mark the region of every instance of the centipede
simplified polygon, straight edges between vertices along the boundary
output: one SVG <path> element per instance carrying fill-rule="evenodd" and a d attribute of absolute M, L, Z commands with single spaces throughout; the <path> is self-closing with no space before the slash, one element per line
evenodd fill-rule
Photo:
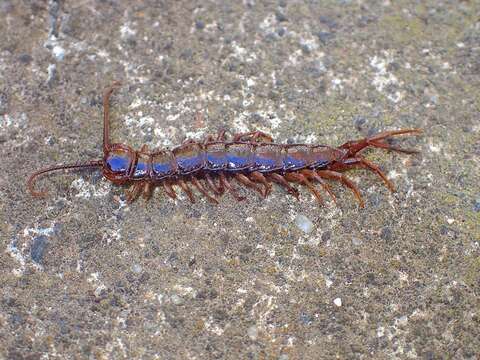
<path fill-rule="evenodd" d="M 227 193 L 231 194 L 238 202 L 246 199 L 238 190 L 236 183 L 256 191 L 264 199 L 272 192 L 272 184 L 279 186 L 297 199 L 301 196 L 297 186 L 304 186 L 320 203 L 324 203 L 320 188 L 336 203 L 336 197 L 329 182 L 337 182 L 351 190 L 361 207 L 365 207 L 365 202 L 356 183 L 343 174 L 352 168 L 360 168 L 372 172 L 379 177 L 391 192 L 395 192 L 395 187 L 378 165 L 366 159 L 362 153 L 369 148 L 374 148 L 414 155 L 418 150 L 402 148 L 392 145 L 390 139 L 399 135 L 413 136 L 421 134 L 423 129 L 415 128 L 385 131 L 362 139 L 348 141 L 338 147 L 297 143 L 291 144 L 275 143 L 271 136 L 260 131 L 233 134 L 227 139 L 226 130 L 221 130 L 215 135 L 208 135 L 201 141 L 187 139 L 180 145 L 171 149 L 159 149 L 149 150 L 147 145 L 142 145 L 138 151 L 128 145 L 120 143 L 112 143 L 110 139 L 110 98 L 113 92 L 122 85 L 118 82 L 113 82 L 103 93 L 103 158 L 79 163 L 55 165 L 43 168 L 33 173 L 27 180 L 27 188 L 33 197 L 46 197 L 47 191 L 34 190 L 38 176 L 58 170 L 100 169 L 106 179 L 117 185 L 126 185 L 125 198 L 129 204 L 141 195 L 146 200 L 151 198 L 154 188 L 161 187 L 168 197 L 176 200 L 178 188 L 185 193 L 192 204 L 196 199 L 193 189 L 204 196 L 212 203 L 219 204 L 218 198 Z"/>

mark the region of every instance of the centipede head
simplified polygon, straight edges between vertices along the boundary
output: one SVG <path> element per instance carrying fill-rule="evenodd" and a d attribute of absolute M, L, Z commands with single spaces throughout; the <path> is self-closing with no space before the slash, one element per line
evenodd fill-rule
<path fill-rule="evenodd" d="M 123 144 L 111 144 L 105 153 L 103 160 L 103 175 L 109 180 L 117 184 L 122 184 L 129 180 L 129 173 L 133 166 L 136 158 L 136 152 L 128 146 Z"/>

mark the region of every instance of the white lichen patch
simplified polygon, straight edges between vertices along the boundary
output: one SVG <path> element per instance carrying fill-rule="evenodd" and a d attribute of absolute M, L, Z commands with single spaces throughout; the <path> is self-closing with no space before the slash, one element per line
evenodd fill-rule
<path fill-rule="evenodd" d="M 27 115 L 24 113 L 20 113 L 18 114 L 3 114 L 3 116 L 0 116 L 0 130 L 8 130 L 9 128 L 13 128 L 17 129 L 26 127 L 28 120 Z"/>
<path fill-rule="evenodd" d="M 93 197 L 95 198 L 100 197 L 105 197 L 110 192 L 111 188 L 111 183 L 107 181 L 103 180 L 96 184 L 93 184 L 89 182 L 85 182 L 83 178 L 79 178 L 74 180 L 70 186 L 70 188 L 77 190 L 79 192 L 74 196 L 86 199 Z"/>
<path fill-rule="evenodd" d="M 120 27 L 120 35 L 123 40 L 126 40 L 134 38 L 136 35 L 137 31 L 135 30 L 130 22 L 127 22 Z"/>
<path fill-rule="evenodd" d="M 125 124 L 130 127 L 140 127 L 138 128 L 150 127 L 155 124 L 155 120 L 153 117 L 149 116 L 143 116 L 143 112 L 139 111 L 136 117 L 131 116 L 129 115 L 125 116 Z"/>
<path fill-rule="evenodd" d="M 206 330 L 219 336 L 220 336 L 224 333 L 224 329 L 222 329 L 219 325 L 215 323 L 212 317 L 211 316 L 204 322 L 204 326 Z"/>
<path fill-rule="evenodd" d="M 100 280 L 100 274 L 97 272 L 90 274 L 87 279 L 87 282 L 93 285 L 94 287 L 94 295 L 98 297 L 99 296 L 105 291 L 108 289 L 106 285 Z"/>
<path fill-rule="evenodd" d="M 30 260 L 29 250 L 30 250 L 34 237 L 41 236 L 49 237 L 54 234 L 56 222 L 52 222 L 50 226 L 46 227 L 26 227 L 15 236 L 12 239 L 6 248 L 6 253 L 10 255 L 18 264 L 18 268 L 12 269 L 12 273 L 16 276 L 20 276 L 23 275 L 28 265 L 37 270 L 43 269 L 41 265 Z"/>
<path fill-rule="evenodd" d="M 385 57 L 381 57 L 375 56 L 370 59 L 370 66 L 374 69 L 375 73 L 374 78 L 373 76 L 372 84 L 379 92 L 383 93 L 385 89 L 389 86 L 394 85 L 402 85 L 395 75 L 387 70 L 388 65 L 393 62 L 393 56 L 388 52 L 384 52 Z M 385 94 L 389 100 L 395 103 L 399 102 L 403 99 L 404 95 L 401 91 L 396 91 L 393 93 L 389 93 Z"/>
<path fill-rule="evenodd" d="M 121 238 L 120 229 L 114 229 L 106 228 L 102 237 L 102 241 L 107 243 L 108 245 L 113 242 L 118 242 Z"/>

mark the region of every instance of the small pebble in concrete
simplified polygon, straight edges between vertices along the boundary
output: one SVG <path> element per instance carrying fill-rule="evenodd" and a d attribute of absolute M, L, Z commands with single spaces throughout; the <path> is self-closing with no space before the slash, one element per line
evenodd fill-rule
<path fill-rule="evenodd" d="M 362 244 L 362 241 L 358 238 L 354 237 L 353 239 L 352 237 L 352 244 L 356 246 L 358 246 Z"/>
<path fill-rule="evenodd" d="M 338 298 L 334 299 L 333 303 L 334 301 L 334 303 L 337 307 L 341 307 L 342 305 L 342 300 L 341 298 Z"/>
<path fill-rule="evenodd" d="M 303 232 L 308 233 L 312 232 L 314 225 L 310 219 L 305 216 L 301 214 L 298 214 L 295 219 L 295 223 L 299 229 L 301 229 Z"/>
<path fill-rule="evenodd" d="M 256 340 L 258 335 L 258 331 L 256 325 L 254 325 L 249 328 L 248 327 L 247 333 L 250 339 L 252 340 Z"/>
<path fill-rule="evenodd" d="M 182 305 L 184 304 L 184 300 L 179 296 L 175 294 L 171 296 L 171 300 L 173 304 L 178 305 Z"/>
<path fill-rule="evenodd" d="M 132 267 L 132 271 L 137 274 L 141 273 L 142 272 L 142 268 L 141 265 L 137 264 L 134 264 Z"/>
<path fill-rule="evenodd" d="M 41 262 L 45 248 L 47 244 L 47 238 L 45 235 L 41 235 L 34 238 L 32 246 L 30 252 L 31 257 L 34 262 L 39 263 Z"/>
<path fill-rule="evenodd" d="M 475 210 L 473 211 L 480 212 L 480 199 L 477 199 L 474 203 L 473 209 Z"/>

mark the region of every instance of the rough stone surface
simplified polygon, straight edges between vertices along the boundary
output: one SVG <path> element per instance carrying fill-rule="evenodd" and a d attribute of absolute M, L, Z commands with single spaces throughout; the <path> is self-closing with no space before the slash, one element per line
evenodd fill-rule
<path fill-rule="evenodd" d="M 480 238 L 479 185 L 480 171 L 480 3 L 476 1 L 354 1 L 246 0 L 186 1 L 6 1 L 0 1 L 0 198 L 0 359 L 36 358 L 283 359 L 318 358 L 437 358 L 475 359 L 479 352 Z M 386 129 L 417 127 L 425 129 L 425 136 L 394 141 L 422 152 L 412 156 L 370 150 L 366 156 L 383 168 L 399 190 L 392 195 L 373 174 L 353 170 L 347 175 L 359 184 L 367 206 L 360 210 L 351 193 L 335 184 L 338 201 L 321 206 L 304 189 L 299 203 L 277 187 L 265 202 L 250 190 L 241 190 L 250 200 L 238 204 L 227 194 L 216 207 L 200 199 L 192 206 L 183 195 L 173 202 L 158 190 L 150 202 L 124 203 L 123 188 L 111 185 L 95 172 L 57 173 L 40 179 L 38 186 L 49 191 L 48 199 L 35 200 L 25 191 L 25 180 L 33 170 L 50 164 L 98 159 L 101 155 L 101 92 L 115 79 L 125 84 L 113 98 L 113 138 L 136 147 L 146 142 L 151 148 L 176 145 L 188 137 L 199 139 L 222 128 L 235 132 L 257 129 L 272 133 L 277 141 L 338 144 Z M 301 213 L 315 224 L 312 233 L 302 233 L 293 220 Z"/>

